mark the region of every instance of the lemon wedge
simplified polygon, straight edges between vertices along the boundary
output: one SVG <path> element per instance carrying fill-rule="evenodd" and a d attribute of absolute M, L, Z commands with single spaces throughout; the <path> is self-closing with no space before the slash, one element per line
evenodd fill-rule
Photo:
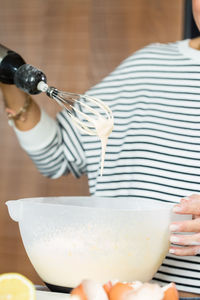
<path fill-rule="evenodd" d="M 20 274 L 16 273 L 6 273 L 0 275 L 0 300 L 34 300 L 36 299 L 35 292 L 35 288 L 32 282 L 24 276 Z"/>

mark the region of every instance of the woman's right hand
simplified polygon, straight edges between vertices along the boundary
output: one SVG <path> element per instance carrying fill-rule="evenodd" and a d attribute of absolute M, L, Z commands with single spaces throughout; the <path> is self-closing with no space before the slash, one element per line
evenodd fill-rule
<path fill-rule="evenodd" d="M 2 97 L 6 107 L 11 111 L 15 113 L 15 114 L 20 111 L 20 109 L 24 107 L 25 102 L 27 98 L 27 94 L 26 94 L 19 89 L 14 85 L 0 83 L 0 88 L 2 92 L 3 96 L 4 97 Z M 31 104 L 27 110 L 24 114 L 24 118 L 19 119 L 14 121 L 15 125 L 18 129 L 22 131 L 26 131 L 32 129 L 40 120 L 40 109 L 36 102 L 31 98 Z"/>

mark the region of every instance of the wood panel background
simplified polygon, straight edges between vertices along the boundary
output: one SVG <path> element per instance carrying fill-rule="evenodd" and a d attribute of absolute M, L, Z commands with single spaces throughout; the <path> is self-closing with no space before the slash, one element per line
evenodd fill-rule
<path fill-rule="evenodd" d="M 10 48 L 21 54 L 27 62 L 40 68 L 45 72 L 48 78 L 48 83 L 64 90 L 82 93 L 95 84 L 116 67 L 120 62 L 134 51 L 152 42 L 169 42 L 182 38 L 183 0 L 177 0 L 53 0 L 36 0 L 32 1 L 20 0 L 0 0 L 0 42 Z M 23 247 L 18 229 L 18 225 L 9 218 L 5 202 L 12 199 L 27 197 L 58 195 L 88 195 L 87 177 L 77 180 L 70 176 L 65 177 L 55 180 L 48 179 L 39 174 L 35 167 L 26 154 L 20 148 L 12 130 L 8 125 L 0 95 L 0 273 L 7 272 L 19 272 L 27 276 L 36 283 L 42 283 L 34 270 L 27 257 Z M 50 113 L 53 117 L 59 109 L 58 105 L 53 103 L 45 96 L 39 95 L 34 98 Z"/>

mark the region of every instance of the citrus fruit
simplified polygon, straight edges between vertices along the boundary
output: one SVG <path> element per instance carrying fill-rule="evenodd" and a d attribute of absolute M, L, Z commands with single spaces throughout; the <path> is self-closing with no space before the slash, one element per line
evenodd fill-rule
<path fill-rule="evenodd" d="M 0 275 L 0 300 L 35 300 L 36 296 L 35 295 L 35 288 L 32 282 L 24 276 L 20 274 L 16 273 L 6 273 Z"/>

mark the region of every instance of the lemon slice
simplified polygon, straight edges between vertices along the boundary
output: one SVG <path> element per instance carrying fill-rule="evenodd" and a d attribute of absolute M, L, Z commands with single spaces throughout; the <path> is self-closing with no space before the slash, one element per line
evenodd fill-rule
<path fill-rule="evenodd" d="M 1 275 L 0 276 L 0 300 L 34 300 L 36 299 L 35 292 L 35 288 L 32 282 L 28 279 L 22 275 L 17 273 L 6 273 Z"/>

